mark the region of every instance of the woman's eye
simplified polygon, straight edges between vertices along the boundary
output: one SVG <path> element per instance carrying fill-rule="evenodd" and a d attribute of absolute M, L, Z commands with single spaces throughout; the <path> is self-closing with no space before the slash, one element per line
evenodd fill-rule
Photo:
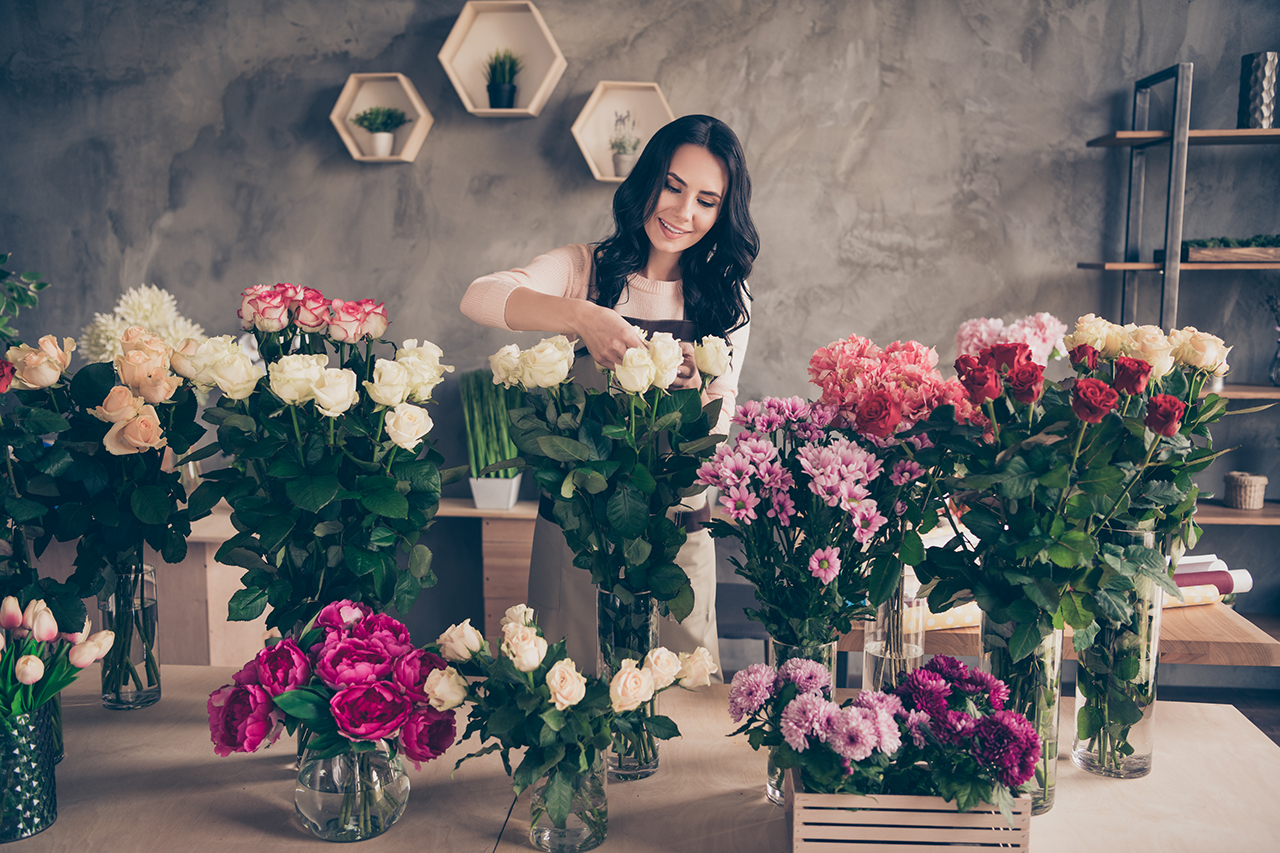
<path fill-rule="evenodd" d="M 707 200 L 699 200 L 699 202 L 704 208 L 711 209 L 715 209 L 715 203 Z"/>
<path fill-rule="evenodd" d="M 665 187 L 667 191 L 678 194 L 680 192 L 679 188 L 669 183 L 667 183 Z"/>

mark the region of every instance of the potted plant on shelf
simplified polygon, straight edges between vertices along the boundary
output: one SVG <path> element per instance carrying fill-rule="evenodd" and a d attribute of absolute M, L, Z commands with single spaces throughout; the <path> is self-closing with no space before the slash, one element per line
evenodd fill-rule
<path fill-rule="evenodd" d="M 619 178 L 626 178 L 634 166 L 642 140 L 636 131 L 636 122 L 629 110 L 625 113 L 614 112 L 614 128 L 609 140 L 615 176 Z"/>
<path fill-rule="evenodd" d="M 391 157 L 394 141 L 394 130 L 411 121 L 402 110 L 390 107 L 373 106 L 351 118 L 351 122 L 373 135 L 373 157 Z"/>
<path fill-rule="evenodd" d="M 509 410 L 520 406 L 522 395 L 518 389 L 504 387 L 494 382 L 492 370 L 482 368 L 465 374 L 461 378 L 461 394 L 471 471 L 470 484 L 476 508 L 508 510 L 515 506 L 522 476 L 518 469 L 509 467 L 486 472 L 487 467 L 518 457 L 519 451 L 508 434 Z"/>
<path fill-rule="evenodd" d="M 484 71 L 489 99 L 491 109 L 510 109 L 514 107 L 516 94 L 515 78 L 522 68 L 521 58 L 509 49 L 496 50 L 488 57 Z"/>

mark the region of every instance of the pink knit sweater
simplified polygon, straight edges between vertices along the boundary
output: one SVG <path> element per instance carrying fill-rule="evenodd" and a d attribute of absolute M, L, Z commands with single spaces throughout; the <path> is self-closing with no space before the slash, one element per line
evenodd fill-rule
<path fill-rule="evenodd" d="M 485 326 L 511 330 L 506 321 L 506 303 L 510 293 L 521 286 L 553 296 L 587 299 L 593 279 L 592 248 L 583 244 L 575 244 L 553 250 L 537 257 L 524 267 L 480 277 L 469 286 L 461 304 L 461 311 L 472 320 Z M 685 316 L 681 281 L 657 281 L 633 274 L 615 309 L 623 316 L 641 320 L 681 320 Z M 709 384 L 704 398 L 722 398 L 722 410 L 716 431 L 726 434 L 735 405 L 740 371 L 749 337 L 749 323 L 731 334 L 728 339 L 732 352 L 730 371 Z"/>

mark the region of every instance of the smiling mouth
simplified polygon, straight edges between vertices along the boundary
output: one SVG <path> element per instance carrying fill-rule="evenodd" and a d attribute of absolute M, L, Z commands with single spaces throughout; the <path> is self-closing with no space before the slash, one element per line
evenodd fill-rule
<path fill-rule="evenodd" d="M 666 221 L 659 217 L 660 228 L 671 237 L 680 237 L 688 234 L 691 231 L 678 229 L 669 225 Z"/>

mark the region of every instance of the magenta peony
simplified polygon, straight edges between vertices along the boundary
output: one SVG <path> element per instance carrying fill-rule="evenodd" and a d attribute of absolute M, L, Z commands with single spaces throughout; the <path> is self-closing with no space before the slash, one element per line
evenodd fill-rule
<path fill-rule="evenodd" d="M 401 733 L 401 739 L 405 757 L 413 762 L 415 769 L 421 770 L 421 763 L 439 757 L 455 741 L 456 735 L 455 711 L 439 711 L 429 706 L 417 706 L 412 712 L 404 724 Z"/>
<path fill-rule="evenodd" d="M 339 690 L 330 700 L 330 708 L 339 733 L 350 740 L 376 740 L 394 736 L 404 725 L 414 707 L 412 702 L 399 688 L 380 683 L 363 684 Z"/>
<path fill-rule="evenodd" d="M 210 695 L 207 704 L 211 737 L 216 753 L 224 757 L 234 752 L 254 752 L 264 744 L 274 742 L 279 733 L 277 725 L 280 715 L 266 690 L 256 685 L 226 685 Z"/>
<path fill-rule="evenodd" d="M 438 655 L 421 649 L 414 649 L 396 660 L 392 668 L 392 674 L 396 684 L 417 704 L 427 703 L 431 700 L 425 690 L 425 685 L 429 674 L 434 670 L 442 670 L 448 667 L 447 661 Z"/>
<path fill-rule="evenodd" d="M 349 628 L 372 614 L 372 610 L 366 605 L 348 600 L 342 600 L 326 605 L 317 616 L 314 622 L 314 627 L 345 629 Z"/>
<path fill-rule="evenodd" d="M 315 674 L 327 685 L 335 689 L 378 681 L 391 672 L 392 662 L 379 644 L 368 640 L 340 636 L 331 641 L 325 643 L 318 652 L 315 664 Z"/>
<path fill-rule="evenodd" d="M 398 657 L 412 650 L 413 646 L 408 629 L 403 623 L 383 613 L 378 613 L 367 617 L 354 625 L 351 632 L 354 637 L 371 641 L 381 646 L 388 657 Z"/>
<path fill-rule="evenodd" d="M 311 676 L 311 664 L 307 657 L 292 639 L 286 639 L 259 652 L 255 659 L 258 683 L 273 697 L 285 692 L 305 686 Z"/>

